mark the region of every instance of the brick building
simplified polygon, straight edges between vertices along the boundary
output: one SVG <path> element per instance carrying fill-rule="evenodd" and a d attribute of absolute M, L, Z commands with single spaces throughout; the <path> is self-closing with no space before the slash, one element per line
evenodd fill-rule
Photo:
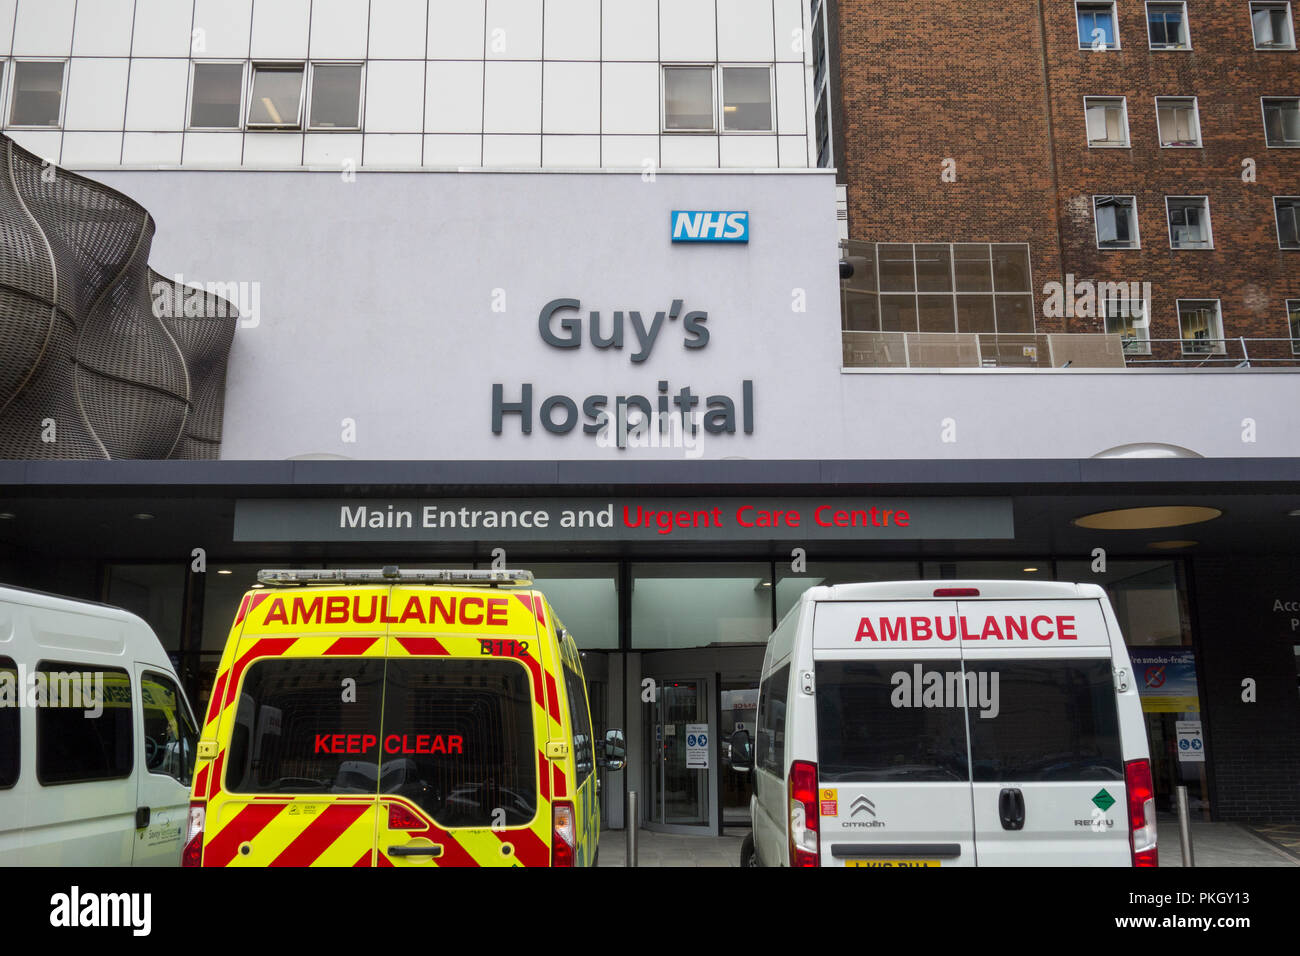
<path fill-rule="evenodd" d="M 1292 3 L 1237 0 L 1189 0 L 1185 2 L 1014 0 L 994 4 L 939 1 L 923 11 L 905 0 L 825 0 L 833 92 L 829 96 L 834 163 L 847 193 L 847 237 L 874 245 L 854 248 L 856 263 L 875 255 L 877 276 L 859 266 L 846 305 L 846 330 L 952 332 L 952 307 L 924 291 L 945 291 L 946 258 L 952 257 L 957 332 L 1121 333 L 1126 364 L 1185 362 L 1291 364 L 1300 352 L 1300 244 L 1294 227 L 1300 192 L 1300 63 Z M 985 301 L 961 299 L 961 291 L 983 291 L 985 271 L 963 283 L 963 257 L 979 259 L 983 248 L 940 243 L 1027 243 L 1031 281 L 1018 280 L 1024 247 L 993 247 L 995 282 L 1000 252 L 1010 291 L 1033 293 L 1032 314 L 1026 315 L 1023 297 L 997 297 L 995 322 Z M 1149 302 L 1150 329 L 1110 291 L 1101 305 L 1088 295 L 1100 283 L 1120 283 Z M 907 243 L 932 243 L 914 248 L 917 303 L 887 293 L 907 292 Z"/>

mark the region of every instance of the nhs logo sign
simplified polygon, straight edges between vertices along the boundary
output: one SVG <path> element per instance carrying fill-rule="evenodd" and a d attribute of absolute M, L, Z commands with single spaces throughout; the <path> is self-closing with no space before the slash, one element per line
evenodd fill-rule
<path fill-rule="evenodd" d="M 749 243 L 749 211 L 672 211 L 671 216 L 672 238 L 673 243 L 703 242 L 718 243 Z"/>

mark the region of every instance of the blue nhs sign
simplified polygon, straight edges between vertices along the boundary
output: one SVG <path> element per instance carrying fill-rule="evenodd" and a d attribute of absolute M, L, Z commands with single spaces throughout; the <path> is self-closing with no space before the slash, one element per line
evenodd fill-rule
<path fill-rule="evenodd" d="M 673 243 L 698 242 L 723 243 L 749 243 L 749 211 L 673 211 L 671 215 L 672 239 Z"/>

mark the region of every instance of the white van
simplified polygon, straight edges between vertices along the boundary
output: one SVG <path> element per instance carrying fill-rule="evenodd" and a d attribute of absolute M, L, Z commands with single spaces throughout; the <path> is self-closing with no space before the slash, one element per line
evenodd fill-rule
<path fill-rule="evenodd" d="M 179 865 L 198 735 L 196 725 L 173 668 L 155 634 L 142 619 L 119 608 L 0 585 L 0 866 L 54 866 Z"/>
<path fill-rule="evenodd" d="M 821 586 L 807 590 L 769 639 L 762 675 L 754 755 L 753 831 L 742 852 L 742 865 L 846 866 L 1157 865 L 1154 801 L 1146 729 L 1126 647 L 1106 594 L 1098 585 L 1022 581 L 924 581 Z"/>

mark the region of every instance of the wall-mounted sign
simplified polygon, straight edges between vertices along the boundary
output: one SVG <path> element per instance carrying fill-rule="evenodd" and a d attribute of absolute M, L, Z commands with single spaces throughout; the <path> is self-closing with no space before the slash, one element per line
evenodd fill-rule
<path fill-rule="evenodd" d="M 1200 711 L 1193 649 L 1180 647 L 1168 649 L 1144 648 L 1130 648 L 1130 657 L 1144 713 L 1181 713 Z"/>
<path fill-rule="evenodd" d="M 1010 539 L 1014 537 L 1013 509 L 1009 498 L 762 498 L 693 497 L 626 499 L 615 498 L 368 499 L 248 499 L 236 501 L 234 541 L 396 542 L 705 541 L 911 540 Z"/>
<path fill-rule="evenodd" d="M 672 211 L 671 216 L 671 235 L 673 243 L 749 243 L 749 211 Z"/>
<path fill-rule="evenodd" d="M 1179 762 L 1205 763 L 1204 741 L 1202 731 L 1202 725 L 1200 719 L 1191 721 L 1176 721 L 1176 727 L 1178 758 Z"/>
<path fill-rule="evenodd" d="M 685 724 L 686 736 L 686 765 L 688 769 L 705 769 L 709 768 L 708 749 L 708 724 Z"/>

